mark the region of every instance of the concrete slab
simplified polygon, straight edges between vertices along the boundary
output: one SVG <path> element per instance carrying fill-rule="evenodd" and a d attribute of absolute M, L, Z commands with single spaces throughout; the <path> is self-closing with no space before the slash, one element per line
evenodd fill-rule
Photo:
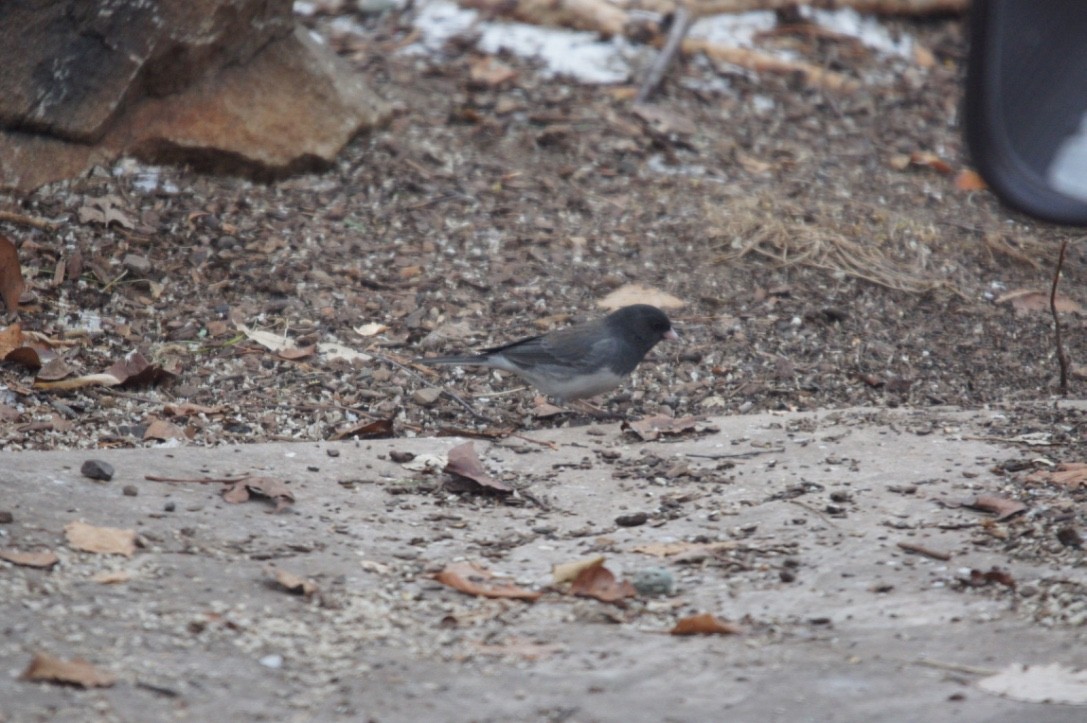
<path fill-rule="evenodd" d="M 487 470 L 527 492 L 512 499 L 449 493 L 390 455 L 441 455 L 464 439 L 434 438 L 196 448 L 7 453 L 0 468 L 0 507 L 15 518 L 0 527 L 0 548 L 55 550 L 61 561 L 49 572 L 0 562 L 0 720 L 450 720 L 756 720 L 760 721 L 1083 720 L 1083 708 L 1008 701 L 975 688 L 979 675 L 1016 662 L 1087 667 L 1083 626 L 1039 625 L 1023 604 L 1023 588 L 1057 578 L 1084 583 L 1083 567 L 1054 569 L 1013 558 L 999 543 L 999 525 L 957 503 L 1002 485 L 990 468 L 1018 452 L 978 438 L 989 412 L 862 410 L 712 418 L 712 431 L 641 443 L 612 425 L 526 432 L 522 437 L 474 443 Z M 551 565 L 599 553 L 622 578 L 659 566 L 676 578 L 675 595 L 637 600 L 625 608 L 550 591 L 535 603 L 469 597 L 438 584 L 430 575 L 455 559 L 475 560 L 529 588 L 549 588 Z M 148 475 L 189 479 L 259 473 L 288 481 L 297 503 L 280 515 L 263 502 L 226 503 L 219 484 L 149 482 Z M 63 657 L 82 657 L 119 678 L 114 687 L 85 690 L 17 679 L 38 649 Z M 131 558 L 78 552 L 65 543 L 64 526 L 72 521 L 136 530 L 142 545 Z M 705 611 L 743 624 L 743 636 L 686 638 L 666 634 L 678 617 Z M 1020 588 L 965 588 L 958 580 L 970 570 L 996 567 L 1009 571 Z M 269 581 L 271 566 L 313 579 L 321 591 L 310 600 L 289 594 Z M 112 482 L 94 482 L 79 473 L 87 458 L 106 460 L 118 470 Z M 657 557 L 640 547 L 687 544 L 682 555 Z M 102 571 L 125 571 L 129 581 L 103 585 L 92 578 Z M 949 556 L 946 561 L 906 552 L 900 542 Z M 644 512 L 648 523 L 625 528 L 615 519 Z"/>

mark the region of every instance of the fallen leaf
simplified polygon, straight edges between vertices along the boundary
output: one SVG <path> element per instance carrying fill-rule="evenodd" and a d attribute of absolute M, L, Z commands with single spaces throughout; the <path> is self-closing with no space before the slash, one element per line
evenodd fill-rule
<path fill-rule="evenodd" d="M 494 88 L 504 84 L 516 78 L 518 73 L 515 69 L 491 56 L 487 55 L 473 61 L 469 68 L 469 79 L 474 85 Z"/>
<path fill-rule="evenodd" d="M 135 227 L 134 223 L 126 212 L 121 210 L 120 206 L 124 200 L 117 195 L 107 195 L 102 197 L 90 199 L 78 211 L 79 222 L 83 224 L 98 223 L 107 226 L 111 223 L 115 223 L 124 228 L 131 229 Z"/>
<path fill-rule="evenodd" d="M 484 469 L 475 452 L 473 442 L 466 442 L 449 450 L 446 465 L 443 471 L 451 475 L 456 479 L 468 480 L 484 490 L 508 493 L 513 491 L 512 487 L 490 476 Z"/>
<path fill-rule="evenodd" d="M 80 521 L 74 521 L 65 526 L 65 532 L 69 545 L 75 549 L 83 551 L 104 554 L 118 554 L 130 557 L 134 554 L 136 545 L 136 535 L 135 530 L 93 526 Z"/>
<path fill-rule="evenodd" d="M 964 580 L 972 587 L 982 587 L 994 583 L 1001 584 L 1014 590 L 1018 586 L 1011 574 L 996 567 L 992 567 L 989 571 L 983 571 L 975 569 L 970 569 L 968 579 Z"/>
<path fill-rule="evenodd" d="M 143 440 L 159 440 L 164 441 L 172 439 L 180 439 L 184 440 L 188 438 L 184 430 L 171 422 L 160 419 L 153 419 L 147 427 L 143 436 Z"/>
<path fill-rule="evenodd" d="M 572 581 L 586 568 L 602 564 L 606 559 L 602 556 L 594 556 L 596 557 L 587 558 L 570 562 L 553 565 L 552 572 L 554 582 L 558 584 Z"/>
<path fill-rule="evenodd" d="M 957 190 L 964 191 L 980 191 L 989 188 L 978 172 L 971 169 L 962 169 L 955 177 L 954 182 L 954 186 Z"/>
<path fill-rule="evenodd" d="M 997 520 L 1005 520 L 1027 509 L 1027 505 L 1016 500 L 992 495 L 980 495 L 964 503 L 966 507 L 995 514 Z"/>
<path fill-rule="evenodd" d="M 18 257 L 18 252 L 13 242 L 5 236 L 0 236 L 0 297 L 9 313 L 17 311 L 19 300 L 25 288 L 25 283 L 22 276 L 20 263 Z"/>
<path fill-rule="evenodd" d="M 132 577 L 132 572 L 125 570 L 117 570 L 115 571 L 104 571 L 94 574 L 91 579 L 95 582 L 101 584 L 118 584 L 128 582 Z"/>
<path fill-rule="evenodd" d="M 20 677 L 22 680 L 51 682 L 79 686 L 84 688 L 112 686 L 116 680 L 114 676 L 98 669 L 87 661 L 77 658 L 67 661 L 38 651 Z"/>
<path fill-rule="evenodd" d="M 925 151 L 916 151 L 910 155 L 910 163 L 915 166 L 921 166 L 930 168 L 942 174 L 950 174 L 953 170 L 951 165 L 946 161 L 942 159 L 934 153 Z"/>
<path fill-rule="evenodd" d="M 275 569 L 273 573 L 275 581 L 290 593 L 301 595 L 308 598 L 315 594 L 318 590 L 318 586 L 313 580 L 299 576 L 283 570 Z"/>
<path fill-rule="evenodd" d="M 622 430 L 634 433 L 643 441 L 655 441 L 663 435 L 677 435 L 696 431 L 697 420 L 692 416 L 672 417 L 665 415 L 656 415 L 629 422 L 624 422 L 620 425 Z"/>
<path fill-rule="evenodd" d="M 297 349 L 295 343 L 284 335 L 258 330 L 254 330 L 243 324 L 237 323 L 236 327 L 240 331 L 250 340 L 255 342 L 260 345 L 273 352 L 280 353 L 286 350 Z"/>
<path fill-rule="evenodd" d="M 1000 672 L 977 681 L 977 685 L 981 690 L 1013 700 L 1025 702 L 1072 705 L 1087 705 L 1087 670 L 1076 670 L 1057 663 L 1046 665 L 1030 665 L 1015 663 L 1006 667 Z"/>
<path fill-rule="evenodd" d="M 666 292 L 639 284 L 627 284 L 616 289 L 598 302 L 598 306 L 610 310 L 614 310 L 633 304 L 649 304 L 665 310 L 682 308 L 686 303 Z"/>
<path fill-rule="evenodd" d="M 275 503 L 274 512 L 280 513 L 296 501 L 293 493 L 283 481 L 274 478 L 255 476 L 249 476 L 228 483 L 229 485 L 222 493 L 223 498 L 227 503 L 238 504 L 248 501 L 254 495 L 268 498 Z"/>
<path fill-rule="evenodd" d="M 363 439 L 375 439 L 392 437 L 394 430 L 393 419 L 378 419 L 380 420 L 364 421 L 337 431 L 329 437 L 329 441 L 337 441 L 350 438 Z"/>
<path fill-rule="evenodd" d="M 1051 314 L 1050 300 L 1051 292 L 1026 289 L 1017 289 L 1003 294 L 995 300 L 996 304 L 1010 303 L 1017 314 L 1022 315 L 1038 312 Z M 1081 305 L 1058 292 L 1054 300 L 1054 305 L 1057 311 L 1063 313 L 1074 313 L 1082 316 L 1085 312 Z"/>
<path fill-rule="evenodd" d="M 209 416 L 222 414 L 225 410 L 225 406 L 221 405 L 217 406 L 207 406 L 188 402 L 180 404 L 165 404 L 162 411 L 164 415 L 186 417 L 190 416 L 205 415 Z"/>
<path fill-rule="evenodd" d="M 382 333 L 388 329 L 387 325 L 375 322 L 371 322 L 354 328 L 355 333 L 364 337 L 370 337 Z"/>
<path fill-rule="evenodd" d="M 23 345 L 23 337 L 22 328 L 20 323 L 14 323 L 6 327 L 0 329 L 0 358 L 5 358 L 12 351 Z"/>
<path fill-rule="evenodd" d="M 464 593 L 481 597 L 518 599 L 531 602 L 538 599 L 542 593 L 525 589 L 508 582 L 492 582 L 493 574 L 487 569 L 468 562 L 450 563 L 440 572 L 434 576 L 437 581 Z"/>
<path fill-rule="evenodd" d="M 679 619 L 670 632 L 673 635 L 697 635 L 720 634 L 740 634 L 744 632 L 741 627 L 727 621 L 724 621 L 709 613 L 702 613 Z"/>
<path fill-rule="evenodd" d="M 330 342 L 324 342 L 317 345 L 318 352 L 328 361 L 341 360 L 349 362 L 359 361 L 363 362 L 373 360 L 372 356 L 356 350 L 341 344 Z"/>
<path fill-rule="evenodd" d="M 287 361 L 295 361 L 314 356 L 318 348 L 314 345 L 304 347 L 295 347 L 282 350 L 276 355 Z"/>
<path fill-rule="evenodd" d="M 33 384 L 33 389 L 44 390 L 65 391 L 94 386 L 106 386 L 143 387 L 176 378 L 176 374 L 150 362 L 136 350 L 115 363 L 104 373 L 94 374 L 50 380 L 39 376 Z"/>
<path fill-rule="evenodd" d="M 533 417 L 539 419 L 545 419 L 554 417 L 566 413 L 567 410 L 547 402 L 545 397 L 535 397 L 532 412 Z"/>
<path fill-rule="evenodd" d="M 70 376 L 73 372 L 62 357 L 57 356 L 45 363 L 40 364 L 35 378 L 45 381 L 56 381 Z"/>
<path fill-rule="evenodd" d="M 591 597 L 603 602 L 620 604 L 624 599 L 636 596 L 636 590 L 630 582 L 625 580 L 619 581 L 614 574 L 603 565 L 603 557 L 596 564 L 590 565 L 581 570 L 571 584 L 570 593 L 582 597 Z"/>
<path fill-rule="evenodd" d="M 10 549 L 0 550 L 0 558 L 17 565 L 42 569 L 50 569 L 60 561 L 57 555 L 51 551 L 26 552 Z"/>
<path fill-rule="evenodd" d="M 1036 484 L 1055 484 L 1072 489 L 1076 489 L 1087 486 L 1087 463 L 1059 463 L 1054 470 L 1037 470 L 1026 477 L 1026 482 Z"/>

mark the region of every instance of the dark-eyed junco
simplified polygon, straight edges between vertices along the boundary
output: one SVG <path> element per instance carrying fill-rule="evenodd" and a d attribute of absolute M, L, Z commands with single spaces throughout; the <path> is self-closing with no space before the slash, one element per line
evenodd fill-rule
<path fill-rule="evenodd" d="M 486 350 L 475 355 L 422 358 L 417 361 L 430 365 L 468 365 L 486 366 L 515 373 L 545 394 L 566 401 L 591 397 L 616 388 L 660 340 L 679 338 L 666 314 L 652 305 L 638 304 L 624 307 L 596 320 Z"/>

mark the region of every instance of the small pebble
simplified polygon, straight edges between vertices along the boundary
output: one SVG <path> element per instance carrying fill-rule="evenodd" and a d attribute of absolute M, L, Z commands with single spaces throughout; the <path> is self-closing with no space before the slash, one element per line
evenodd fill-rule
<path fill-rule="evenodd" d="M 428 387 L 415 390 L 412 395 L 413 401 L 422 406 L 430 406 L 436 403 L 442 394 L 441 388 Z"/>
<path fill-rule="evenodd" d="M 389 457 L 393 462 L 400 463 L 404 463 L 412 461 L 415 457 L 414 453 L 406 451 L 401 451 L 393 450 L 389 452 Z"/>
<path fill-rule="evenodd" d="M 92 479 L 106 481 L 111 480 L 115 472 L 114 467 L 108 463 L 98 460 L 86 460 L 81 467 L 81 473 L 85 476 Z"/>
<path fill-rule="evenodd" d="M 278 669 L 282 667 L 284 660 L 282 656 L 278 654 L 271 654 L 260 658 L 259 662 L 262 666 L 274 669 Z"/>
<path fill-rule="evenodd" d="M 12 512 L 7 510 L 0 510 L 0 524 L 11 524 L 14 520 L 14 516 Z"/>
<path fill-rule="evenodd" d="M 340 451 L 335 448 L 330 448 L 326 450 L 327 455 L 332 458 L 340 457 Z"/>
<path fill-rule="evenodd" d="M 638 571 L 632 576 L 631 583 L 638 593 L 645 596 L 661 596 L 674 594 L 675 588 L 675 578 L 667 569 L 659 568 L 648 568 Z"/>
<path fill-rule="evenodd" d="M 122 491 L 124 496 L 130 496 L 134 497 L 138 495 L 138 489 L 135 485 L 129 484 L 123 487 Z"/>
<path fill-rule="evenodd" d="M 644 511 L 635 513 L 618 516 L 615 520 L 616 524 L 622 527 L 631 527 L 643 525 L 648 521 L 648 516 Z"/>
<path fill-rule="evenodd" d="M 167 501 L 164 506 L 164 512 L 171 512 L 175 511 L 176 507 L 176 503 L 172 501 Z"/>

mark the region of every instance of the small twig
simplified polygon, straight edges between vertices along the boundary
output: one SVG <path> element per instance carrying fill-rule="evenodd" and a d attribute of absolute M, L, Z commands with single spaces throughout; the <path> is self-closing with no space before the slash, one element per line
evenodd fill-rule
<path fill-rule="evenodd" d="M 1061 324 L 1056 307 L 1056 294 L 1068 243 L 1067 238 L 1061 243 L 1057 265 L 1053 277 L 1050 298 L 1050 308 L 1054 321 L 1055 340 L 1060 371 L 1060 392 L 1062 396 L 1068 396 L 1068 376 L 1070 359 L 1063 345 Z"/>
<path fill-rule="evenodd" d="M 938 669 L 975 675 L 990 676 L 997 674 L 999 671 L 991 669 L 977 667 L 962 664 L 923 659 L 914 661 L 914 664 Z"/>
<path fill-rule="evenodd" d="M 953 557 L 950 553 L 934 550 L 918 544 L 906 541 L 897 542 L 898 547 L 908 552 L 919 554 L 924 556 L 943 561 L 948 561 Z"/>
<path fill-rule="evenodd" d="M 695 19 L 694 15 L 682 4 L 678 4 L 672 16 L 672 23 L 666 43 L 650 67 L 645 79 L 634 101 L 636 105 L 647 102 L 649 98 L 656 90 L 661 83 L 668 69 L 681 49 L 683 41 Z"/>
<path fill-rule="evenodd" d="M 9 211 L 0 211 L 0 222 L 7 222 L 20 225 L 28 226 L 42 230 L 56 230 L 60 225 L 59 223 L 40 218 Z"/>
<path fill-rule="evenodd" d="M 684 453 L 685 457 L 715 460 L 724 459 L 745 459 L 765 454 L 784 453 L 785 449 L 781 447 L 779 448 L 770 448 L 763 450 L 755 450 L 737 453 L 715 453 L 711 454 L 697 453 Z"/>

